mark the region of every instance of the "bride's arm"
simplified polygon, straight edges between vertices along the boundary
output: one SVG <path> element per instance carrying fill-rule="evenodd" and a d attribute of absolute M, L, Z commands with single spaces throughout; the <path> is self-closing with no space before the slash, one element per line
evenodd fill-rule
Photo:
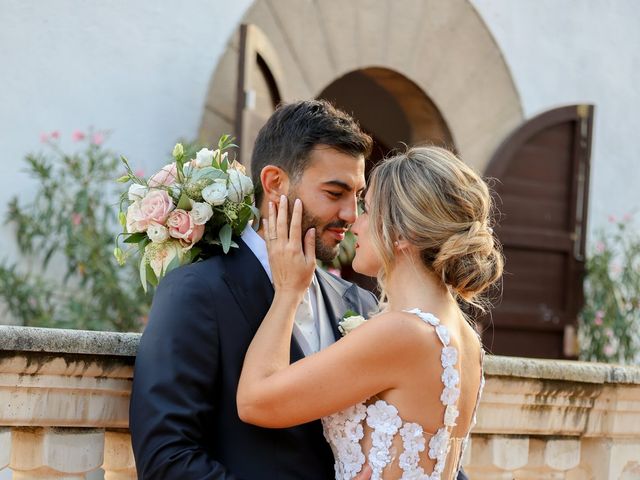
<path fill-rule="evenodd" d="M 290 229 L 287 225 L 286 200 L 280 202 L 276 220 L 275 207 L 270 207 L 269 221 L 265 232 L 275 289 L 274 301 L 247 351 L 237 393 L 237 405 L 240 418 L 246 422 L 266 427 L 281 428 L 304 423 L 335 412 L 364 400 L 375 394 L 397 386 L 403 372 L 410 369 L 412 353 L 417 345 L 415 331 L 416 323 L 401 315 L 385 314 L 377 317 L 351 332 L 348 336 L 326 349 L 290 365 L 290 344 L 295 312 L 304 292 L 310 283 L 315 266 L 315 240 L 313 230 L 305 234 L 305 252 L 302 251 L 301 228 L 302 205 L 296 200 Z"/>

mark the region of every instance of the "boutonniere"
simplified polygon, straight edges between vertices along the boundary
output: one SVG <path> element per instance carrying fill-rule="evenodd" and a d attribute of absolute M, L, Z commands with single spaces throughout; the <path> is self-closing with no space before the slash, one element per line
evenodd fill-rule
<path fill-rule="evenodd" d="M 338 324 L 338 328 L 343 337 L 344 336 L 359 326 L 367 321 L 363 316 L 349 309 L 344 315 L 342 319 Z"/>

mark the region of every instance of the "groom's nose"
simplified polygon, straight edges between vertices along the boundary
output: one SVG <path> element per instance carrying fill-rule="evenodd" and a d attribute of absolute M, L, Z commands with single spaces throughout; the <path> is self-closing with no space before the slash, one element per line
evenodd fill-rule
<path fill-rule="evenodd" d="M 357 196 L 345 198 L 341 206 L 339 214 L 339 219 L 351 225 L 356 221 L 357 217 Z"/>

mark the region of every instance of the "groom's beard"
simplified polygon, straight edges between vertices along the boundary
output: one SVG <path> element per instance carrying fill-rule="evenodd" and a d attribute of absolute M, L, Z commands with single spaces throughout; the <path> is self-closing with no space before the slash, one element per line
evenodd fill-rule
<path fill-rule="evenodd" d="M 303 212 L 302 225 L 302 231 L 303 235 L 311 228 L 316 228 L 316 233 L 315 242 L 316 258 L 326 263 L 332 262 L 338 255 L 340 250 L 340 242 L 329 244 L 323 241 L 323 235 L 327 229 L 336 228 L 345 229 L 349 228 L 350 225 L 346 222 L 339 220 L 322 225 L 318 218 L 306 212 Z"/>
<path fill-rule="evenodd" d="M 303 209 L 302 222 L 302 239 L 310 228 L 316 228 L 315 244 L 316 258 L 321 261 L 326 263 L 331 262 L 338 256 L 340 249 L 340 243 L 328 243 L 323 240 L 323 235 L 327 229 L 334 228 L 341 228 L 346 229 L 350 227 L 349 223 L 340 220 L 336 220 L 326 224 L 322 224 L 321 220 L 306 209 Z M 293 204 L 289 201 L 289 224 L 293 210 Z M 294 195 L 288 195 L 292 198 L 298 198 Z"/>

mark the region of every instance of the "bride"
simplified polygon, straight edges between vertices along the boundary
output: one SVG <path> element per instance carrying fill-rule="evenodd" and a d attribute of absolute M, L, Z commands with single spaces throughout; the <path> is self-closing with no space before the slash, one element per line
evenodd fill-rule
<path fill-rule="evenodd" d="M 296 199 L 290 216 L 287 197 L 282 197 L 278 206 L 271 204 L 264 226 L 275 291 L 273 303 L 247 351 L 237 393 L 238 414 L 243 421 L 264 427 L 283 428 L 322 418 L 325 436 L 334 451 L 336 479 L 351 479 L 368 463 L 374 479 L 397 479 L 450 480 L 455 478 L 468 434 L 473 425 L 483 383 L 483 351 L 478 335 L 459 305 L 466 303 L 483 308 L 479 295 L 501 277 L 503 260 L 490 226 L 491 199 L 487 185 L 477 174 L 447 150 L 435 147 L 417 147 L 380 163 L 372 172 L 369 187 L 352 230 L 357 239 L 353 270 L 366 275 L 377 275 L 382 295 L 380 311 L 331 347 L 289 365 L 290 345 L 295 311 L 311 281 L 315 265 L 315 230 L 301 233 L 302 203 Z"/>

